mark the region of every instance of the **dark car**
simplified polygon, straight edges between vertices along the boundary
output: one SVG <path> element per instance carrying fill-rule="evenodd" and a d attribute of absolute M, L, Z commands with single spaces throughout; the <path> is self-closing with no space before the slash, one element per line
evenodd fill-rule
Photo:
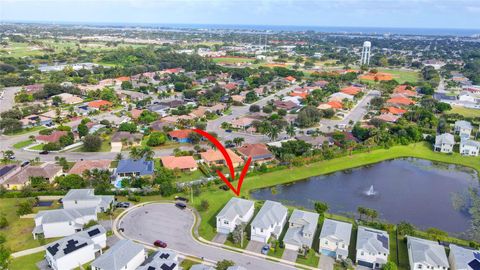
<path fill-rule="evenodd" d="M 226 130 L 225 131 L 225 132 L 230 133 L 232 133 L 232 130 L 228 129 Z"/>
<path fill-rule="evenodd" d="M 128 202 L 118 202 L 116 205 L 117 208 L 128 208 L 130 207 L 130 203 Z"/>
<path fill-rule="evenodd" d="M 158 247 L 165 248 L 167 247 L 167 243 L 164 242 L 160 240 L 156 240 L 153 244 Z"/>
<path fill-rule="evenodd" d="M 267 245 L 263 246 L 261 252 L 261 253 L 265 255 L 268 254 L 269 249 L 270 251 L 270 247 L 267 243 Z"/>
<path fill-rule="evenodd" d="M 175 200 L 184 201 L 184 202 L 188 202 L 188 199 L 180 196 L 175 196 Z"/>
<path fill-rule="evenodd" d="M 225 185 L 221 185 L 219 188 L 225 191 L 228 191 L 229 189 L 229 187 L 228 186 L 224 184 Z"/>
<path fill-rule="evenodd" d="M 42 155 L 46 155 L 50 152 L 46 150 L 42 150 L 44 151 L 42 151 L 38 153 Z"/>
<path fill-rule="evenodd" d="M 30 161 L 24 161 L 21 163 L 21 167 L 24 167 L 30 164 Z"/>
<path fill-rule="evenodd" d="M 182 210 L 186 208 L 187 207 L 185 203 L 180 202 L 176 202 L 178 203 L 175 203 L 175 206 L 178 208 L 182 209 Z"/>

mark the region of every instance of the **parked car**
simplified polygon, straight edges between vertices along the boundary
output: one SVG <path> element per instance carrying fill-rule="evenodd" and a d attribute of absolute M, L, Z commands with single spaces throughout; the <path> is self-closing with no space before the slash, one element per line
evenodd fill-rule
<path fill-rule="evenodd" d="M 131 204 L 129 203 L 131 202 L 117 202 L 116 207 L 119 208 L 129 208 Z"/>
<path fill-rule="evenodd" d="M 225 185 L 221 185 L 219 188 L 225 191 L 228 191 L 229 189 L 229 187 L 228 186 L 224 184 Z"/>
<path fill-rule="evenodd" d="M 232 130 L 228 129 L 226 130 L 225 131 L 225 132 L 230 133 L 232 133 Z"/>
<path fill-rule="evenodd" d="M 175 206 L 178 208 L 182 209 L 182 210 L 186 208 L 187 207 L 185 203 L 180 202 L 176 202 L 178 203 L 175 203 Z"/>
<path fill-rule="evenodd" d="M 30 164 L 30 161 L 24 161 L 21 163 L 21 167 L 24 167 Z"/>
<path fill-rule="evenodd" d="M 153 244 L 158 247 L 165 248 L 167 247 L 167 243 L 164 242 L 160 240 L 156 240 Z"/>
<path fill-rule="evenodd" d="M 41 155 L 47 155 L 49 152 L 50 151 L 44 150 L 38 153 Z"/>
<path fill-rule="evenodd" d="M 188 199 L 180 196 L 175 196 L 175 200 L 180 200 L 181 201 L 188 202 Z"/>
<path fill-rule="evenodd" d="M 270 250 L 270 246 L 267 244 L 268 245 L 264 245 L 262 248 L 261 253 L 265 255 L 267 255 L 269 250 Z"/>

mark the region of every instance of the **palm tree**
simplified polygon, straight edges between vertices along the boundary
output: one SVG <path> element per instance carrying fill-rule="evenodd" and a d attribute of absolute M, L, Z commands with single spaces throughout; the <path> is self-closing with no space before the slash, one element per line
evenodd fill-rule
<path fill-rule="evenodd" d="M 297 134 L 296 133 L 295 127 L 293 123 L 290 124 L 290 125 L 286 127 L 286 131 L 287 135 L 291 136 L 289 137 L 293 137 Z"/>
<path fill-rule="evenodd" d="M 245 140 L 243 137 L 236 137 L 233 139 L 233 143 L 234 142 L 236 146 L 241 146 L 242 144 Z"/>
<path fill-rule="evenodd" d="M 140 149 L 139 148 L 135 146 L 136 147 L 132 147 L 129 153 L 130 157 L 133 159 L 140 159 L 141 157 Z"/>
<path fill-rule="evenodd" d="M 277 126 L 273 125 L 272 126 L 271 125 L 267 131 L 267 135 L 271 140 L 272 141 L 276 140 L 277 139 L 280 132 L 280 130 Z"/>

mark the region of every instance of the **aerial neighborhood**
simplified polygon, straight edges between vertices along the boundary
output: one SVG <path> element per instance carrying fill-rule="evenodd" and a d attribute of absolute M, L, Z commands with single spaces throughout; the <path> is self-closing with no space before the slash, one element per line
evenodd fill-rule
<path fill-rule="evenodd" d="M 17 23 L 1 21 L 0 30 L 0 269 L 182 270 L 357 269 L 408 270 L 480 270 L 480 74 L 480 36 L 473 34 L 426 33 L 391 30 L 357 32 L 258 28 L 247 29 L 228 26 L 163 27 L 84 24 Z"/>

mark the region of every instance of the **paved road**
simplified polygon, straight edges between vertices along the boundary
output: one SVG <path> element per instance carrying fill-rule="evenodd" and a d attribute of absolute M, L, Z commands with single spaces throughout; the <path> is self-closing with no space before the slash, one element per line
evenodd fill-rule
<path fill-rule="evenodd" d="M 8 87 L 1 90 L 0 91 L 0 112 L 2 112 L 10 110 L 13 106 L 15 104 L 14 99 L 15 94 L 21 90 L 21 87 Z"/>
<path fill-rule="evenodd" d="M 124 228 L 124 237 L 146 243 L 152 243 L 156 240 L 160 240 L 164 241 L 168 244 L 168 248 L 184 253 L 199 257 L 203 257 L 207 260 L 218 261 L 226 259 L 234 261 L 235 263 L 248 269 L 263 270 L 269 270 L 273 269 L 277 270 L 296 269 L 293 267 L 289 266 L 246 254 L 242 254 L 224 249 L 200 243 L 194 239 L 191 233 L 191 229 L 194 223 L 194 216 L 190 210 L 181 210 L 177 208 L 172 204 L 155 203 L 133 209 L 123 217 L 119 222 L 118 228 Z"/>

